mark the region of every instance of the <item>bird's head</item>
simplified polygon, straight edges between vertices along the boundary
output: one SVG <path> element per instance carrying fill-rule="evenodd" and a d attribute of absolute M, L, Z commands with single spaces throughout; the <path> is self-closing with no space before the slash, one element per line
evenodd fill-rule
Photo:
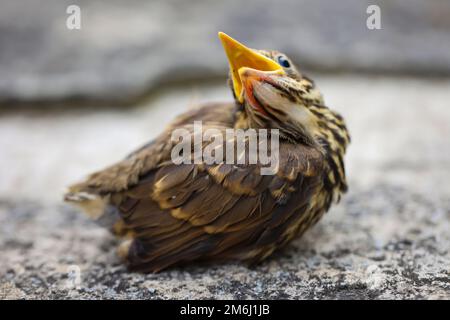
<path fill-rule="evenodd" d="M 315 111 L 324 105 L 322 96 L 312 80 L 304 76 L 286 55 L 277 51 L 257 50 L 248 48 L 224 33 L 220 32 L 219 37 L 225 50 L 229 62 L 231 87 L 236 101 L 242 109 L 249 126 L 259 128 L 275 128 L 280 130 L 280 137 L 301 142 L 310 145 L 316 144 L 316 137 L 320 135 L 321 125 L 326 119 L 329 109 L 325 111 Z"/>

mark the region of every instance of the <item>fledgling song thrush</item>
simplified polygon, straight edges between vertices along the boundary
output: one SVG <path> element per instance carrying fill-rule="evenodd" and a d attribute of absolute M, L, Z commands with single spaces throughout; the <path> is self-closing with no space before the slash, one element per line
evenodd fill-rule
<path fill-rule="evenodd" d="M 155 139 L 130 155 L 122 161 L 91 175 L 84 181 L 70 187 L 65 200 L 79 204 L 94 220 L 109 221 L 112 231 L 123 240 L 118 252 L 126 261 L 131 271 L 156 272 L 168 267 L 198 261 L 243 260 L 254 264 L 264 259 L 312 226 L 347 189 L 343 157 L 350 138 L 343 119 L 339 114 L 325 106 L 322 96 L 312 80 L 303 75 L 294 65 L 288 57 L 280 52 L 250 49 L 223 33 L 218 33 L 230 65 L 230 84 L 235 101 L 231 103 L 205 105 L 185 113 L 177 118 Z M 246 158 L 244 163 L 232 164 L 224 161 L 210 164 L 202 162 L 175 164 L 170 154 L 176 144 L 171 135 L 176 128 L 193 134 L 195 121 L 201 121 L 203 130 L 213 128 L 220 132 L 230 129 L 278 129 L 279 144 L 275 174 L 261 175 L 262 163 L 252 163 Z M 219 144 L 215 148 L 225 149 L 225 145 Z M 207 144 L 202 141 L 201 148 L 207 148 Z"/>

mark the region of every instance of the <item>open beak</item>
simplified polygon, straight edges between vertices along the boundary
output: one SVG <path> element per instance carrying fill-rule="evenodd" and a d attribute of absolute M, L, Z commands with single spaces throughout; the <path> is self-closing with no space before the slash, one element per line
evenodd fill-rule
<path fill-rule="evenodd" d="M 219 37 L 221 41 L 228 59 L 231 72 L 234 91 L 239 102 L 243 104 L 244 98 L 244 84 L 241 75 L 245 74 L 245 70 L 249 68 L 264 72 L 269 72 L 283 75 L 285 73 L 282 67 L 277 63 L 254 50 L 248 48 L 223 32 L 219 32 Z"/>

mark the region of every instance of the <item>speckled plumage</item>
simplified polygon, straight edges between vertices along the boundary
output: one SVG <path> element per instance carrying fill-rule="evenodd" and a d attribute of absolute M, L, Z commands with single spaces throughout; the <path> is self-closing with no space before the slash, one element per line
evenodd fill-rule
<path fill-rule="evenodd" d="M 289 67 L 284 68 L 285 75 L 262 75 L 258 81 L 244 86 L 246 90 L 243 103 L 239 102 L 231 85 L 236 102 L 220 104 L 209 104 L 187 112 L 175 119 L 160 136 L 118 163 L 92 175 L 86 180 L 71 187 L 64 199 L 79 204 L 93 219 L 108 220 L 114 233 L 125 239 L 120 251 L 131 269 L 146 272 L 155 272 L 168 267 L 199 260 L 207 261 L 240 260 L 256 263 L 265 258 L 313 225 L 347 189 L 343 157 L 350 139 L 342 117 L 325 106 L 321 94 L 312 81 L 306 77 L 289 61 Z M 224 132 L 227 128 L 271 128 L 280 130 L 279 171 L 274 175 L 260 175 L 261 164 L 239 164 L 189 164 L 175 165 L 170 158 L 174 144 L 171 140 L 171 131 L 176 128 L 184 128 L 191 132 L 195 121 L 202 121 L 204 130 L 214 128 Z M 275 61 L 284 54 L 274 51 L 257 51 Z"/>

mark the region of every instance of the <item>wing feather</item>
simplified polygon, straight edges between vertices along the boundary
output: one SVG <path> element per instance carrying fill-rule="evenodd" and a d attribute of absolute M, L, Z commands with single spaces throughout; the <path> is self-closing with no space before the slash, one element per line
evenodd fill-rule
<path fill-rule="evenodd" d="M 170 160 L 171 145 L 169 134 L 165 132 L 153 142 L 136 151 L 123 161 L 91 176 L 85 181 L 72 187 L 70 193 L 82 192 L 108 198 L 108 205 L 118 209 L 123 223 L 133 233 L 134 239 L 128 253 L 128 261 L 131 269 L 145 271 L 157 271 L 172 265 L 199 259 L 244 259 L 258 261 L 275 250 L 274 243 L 285 243 L 289 236 L 287 232 L 293 230 L 292 224 L 301 221 L 307 213 L 312 195 L 320 184 L 324 156 L 317 149 L 285 142 L 280 142 L 279 171 L 273 176 L 260 175 L 262 165 L 246 163 L 242 165 L 218 164 L 189 164 L 175 165 Z M 190 112 L 175 121 L 171 126 L 192 130 L 192 120 L 207 119 L 206 126 L 213 127 L 223 130 L 232 126 L 232 107 L 228 106 L 219 111 L 214 108 Z"/>

